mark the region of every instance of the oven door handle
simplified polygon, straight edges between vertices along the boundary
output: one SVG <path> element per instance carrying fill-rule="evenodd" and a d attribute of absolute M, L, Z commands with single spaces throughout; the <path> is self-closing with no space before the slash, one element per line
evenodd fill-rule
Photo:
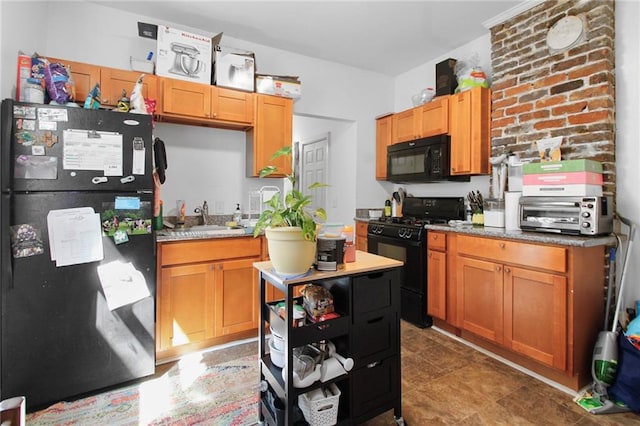
<path fill-rule="evenodd" d="M 367 235 L 368 241 L 377 243 L 380 242 L 385 243 L 391 245 L 407 247 L 417 247 L 419 248 L 423 246 L 423 241 L 419 241 L 397 238 L 382 236 L 375 234 L 368 233 Z"/>
<path fill-rule="evenodd" d="M 580 203 L 576 202 L 562 201 L 551 201 L 539 202 L 533 201 L 535 202 L 523 202 L 522 205 L 529 207 L 543 209 L 548 206 L 559 207 L 579 207 Z"/>

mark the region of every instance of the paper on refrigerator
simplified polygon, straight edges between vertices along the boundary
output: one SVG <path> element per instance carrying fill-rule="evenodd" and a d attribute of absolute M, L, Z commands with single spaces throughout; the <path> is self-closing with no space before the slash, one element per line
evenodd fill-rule
<path fill-rule="evenodd" d="M 104 258 L 102 242 L 102 230 L 99 215 L 90 207 L 50 210 L 47 216 L 47 223 L 51 256 L 51 260 L 56 262 L 56 267 L 99 261 Z"/>
<path fill-rule="evenodd" d="M 123 176 L 123 138 L 122 134 L 115 132 L 100 132 L 87 130 L 70 129 L 63 131 L 63 170 L 90 170 L 103 171 L 104 176 Z"/>
<path fill-rule="evenodd" d="M 150 296 L 146 281 L 142 273 L 136 269 L 131 262 L 125 263 L 118 261 L 114 261 L 97 267 L 97 270 L 108 307 L 111 310 L 133 303 Z"/>

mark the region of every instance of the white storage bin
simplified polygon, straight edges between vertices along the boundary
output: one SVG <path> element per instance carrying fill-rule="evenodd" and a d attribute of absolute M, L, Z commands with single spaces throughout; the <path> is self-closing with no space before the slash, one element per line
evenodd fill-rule
<path fill-rule="evenodd" d="M 298 404 L 307 422 L 312 426 L 328 426 L 335 425 L 337 422 L 340 393 L 339 388 L 333 383 L 328 386 L 299 395 L 298 400 Z M 321 389 L 325 389 L 330 396 L 324 397 Z"/>

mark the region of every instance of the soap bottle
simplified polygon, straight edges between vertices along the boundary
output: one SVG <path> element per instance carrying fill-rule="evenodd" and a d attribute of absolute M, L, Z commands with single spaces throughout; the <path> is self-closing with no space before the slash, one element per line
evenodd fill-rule
<path fill-rule="evenodd" d="M 235 224 L 239 224 L 242 218 L 242 214 L 241 212 L 239 203 L 237 203 L 236 206 L 236 208 L 233 214 L 233 221 L 237 223 Z"/>
<path fill-rule="evenodd" d="M 391 202 L 388 198 L 385 202 L 384 212 L 384 216 L 386 217 L 390 217 L 392 213 L 391 210 Z"/>

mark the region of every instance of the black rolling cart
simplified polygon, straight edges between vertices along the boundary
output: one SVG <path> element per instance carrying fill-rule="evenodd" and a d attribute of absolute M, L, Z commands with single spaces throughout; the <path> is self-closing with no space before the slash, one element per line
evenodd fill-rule
<path fill-rule="evenodd" d="M 305 424 L 323 425 L 328 424 L 349 425 L 358 424 L 393 409 L 396 423 L 405 425 L 401 413 L 400 318 L 400 275 L 402 262 L 358 250 L 355 263 L 345 263 L 345 268 L 337 271 L 312 271 L 304 277 L 291 279 L 281 278 L 274 272 L 270 261 L 253 263 L 259 273 L 260 311 L 259 334 L 259 365 L 261 385 L 259 423 L 275 426 Z M 322 341 L 330 341 L 340 356 L 350 360 L 348 371 L 324 381 L 317 380 L 313 382 L 294 380 L 294 349 Z M 303 305 L 298 289 L 308 283 L 322 286 L 330 291 L 339 317 L 319 322 L 294 323 L 294 303 Z M 284 344 L 282 360 L 278 362 L 282 367 L 275 366 L 267 338 L 270 329 L 282 331 Z M 329 396 L 310 407 L 308 394 L 330 388 Z M 284 293 L 284 300 L 267 300 L 267 285 L 273 286 Z M 284 316 L 279 315 L 274 306 L 284 301 Z"/>

